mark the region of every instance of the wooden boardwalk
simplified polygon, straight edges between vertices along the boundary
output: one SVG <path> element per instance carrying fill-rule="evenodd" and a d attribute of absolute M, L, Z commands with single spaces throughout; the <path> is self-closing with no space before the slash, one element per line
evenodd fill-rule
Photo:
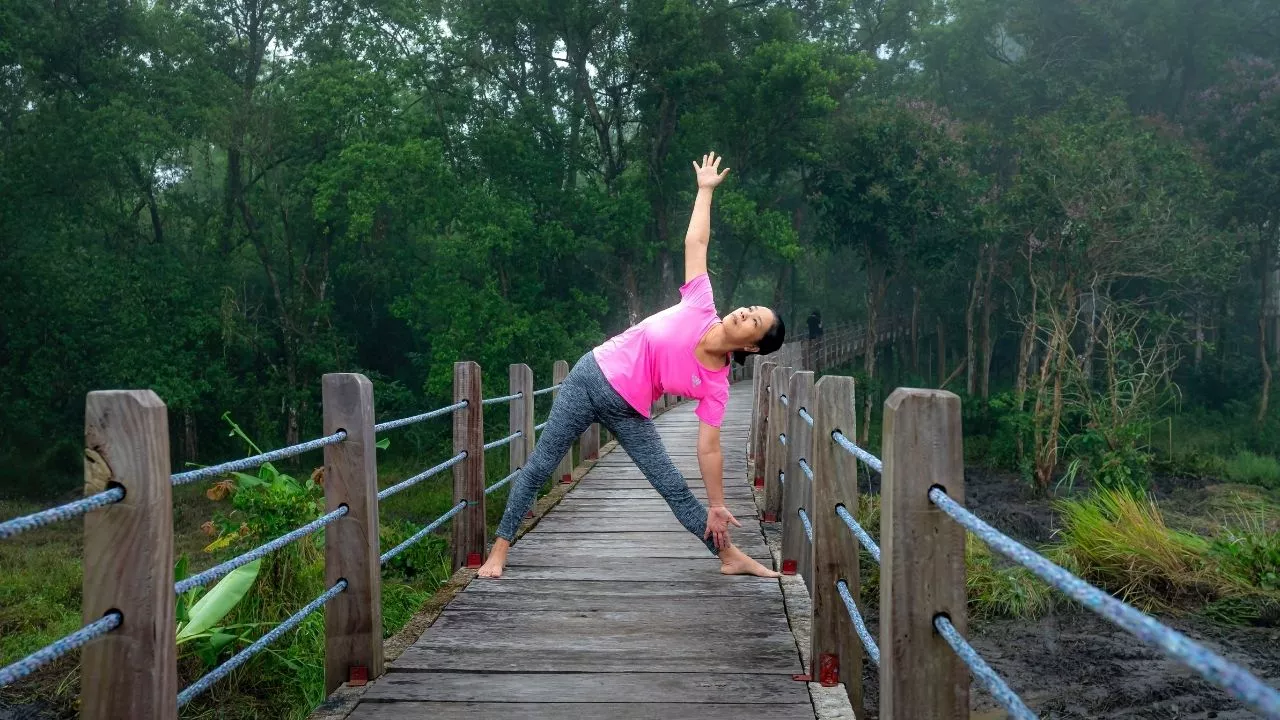
<path fill-rule="evenodd" d="M 806 685 L 791 676 L 803 672 L 777 580 L 719 576 L 718 563 L 678 522 L 625 453 L 617 449 L 601 459 L 561 502 L 512 548 L 509 567 L 501 581 L 473 580 L 413 646 L 407 649 L 363 697 L 350 720 L 489 718 L 502 720 L 736 718 L 750 720 L 815 717 Z M 735 532 L 736 544 L 771 566 L 746 477 L 745 445 L 750 417 L 750 382 L 734 386 L 723 432 L 727 503 L 745 527 Z M 699 498 L 706 498 L 696 459 L 697 421 L 690 404 L 681 405 L 655 420 L 670 454 Z"/>

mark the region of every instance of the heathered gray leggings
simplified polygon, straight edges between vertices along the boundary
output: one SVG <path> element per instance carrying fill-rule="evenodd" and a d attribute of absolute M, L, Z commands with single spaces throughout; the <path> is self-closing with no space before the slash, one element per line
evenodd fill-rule
<path fill-rule="evenodd" d="M 656 490 L 662 495 L 681 524 L 703 542 L 713 554 L 718 554 L 712 539 L 703 539 L 708 511 L 695 496 L 667 454 L 653 423 L 630 406 L 609 384 L 591 353 L 586 353 L 575 365 L 564 381 L 554 402 L 547 425 L 527 463 L 513 482 L 505 510 L 496 535 L 512 542 L 520 522 L 536 500 L 537 489 L 548 479 L 574 442 L 592 423 L 599 422 L 617 437 L 621 445 Z"/>

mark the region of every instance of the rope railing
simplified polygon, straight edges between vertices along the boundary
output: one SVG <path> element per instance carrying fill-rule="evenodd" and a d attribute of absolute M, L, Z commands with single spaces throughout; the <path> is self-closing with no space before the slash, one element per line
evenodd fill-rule
<path fill-rule="evenodd" d="M 532 394 L 535 396 L 540 396 L 554 391 L 559 389 L 562 385 L 562 383 L 557 383 L 557 384 L 541 389 L 537 390 Z"/>
<path fill-rule="evenodd" d="M 482 405 L 487 406 L 511 401 L 523 397 L 523 391 L 511 394 L 502 396 L 487 398 L 482 401 Z"/>
<path fill-rule="evenodd" d="M 780 433 L 778 436 L 778 440 L 782 446 L 787 446 L 787 438 L 785 434 Z"/>
<path fill-rule="evenodd" d="M 291 457 L 343 441 L 348 436 L 345 431 L 341 430 L 328 436 L 233 461 L 171 475 L 171 482 L 175 486 L 217 477 L 234 472 L 240 472 L 256 468 L 267 463 Z"/>
<path fill-rule="evenodd" d="M 878 565 L 881 563 L 881 552 L 878 545 L 852 515 L 843 505 L 837 505 L 835 509 L 836 514 L 844 522 L 857 538 L 860 543 L 868 552 Z"/>
<path fill-rule="evenodd" d="M 385 564 L 408 548 L 420 541 L 433 531 L 455 516 L 469 505 L 468 501 L 462 499 L 448 511 L 418 531 L 412 536 L 380 556 L 380 564 Z"/>
<path fill-rule="evenodd" d="M 883 472 L 883 466 L 881 460 L 874 455 L 859 447 L 851 440 L 838 430 L 832 432 L 832 439 L 841 447 L 849 452 L 866 465 L 877 472 Z"/>
<path fill-rule="evenodd" d="M 837 591 L 842 599 L 853 623 L 857 634 L 868 656 L 876 666 L 880 666 L 880 654 L 879 647 L 870 633 L 861 614 L 858 610 L 848 586 L 845 580 L 839 580 L 836 584 Z"/>
<path fill-rule="evenodd" d="M 439 417 L 467 407 L 469 401 L 464 400 L 421 414 L 376 424 L 374 426 L 375 433 L 383 432 Z"/>
<path fill-rule="evenodd" d="M 209 569 L 175 583 L 175 593 L 181 595 L 197 587 L 201 587 L 239 568 L 265 556 L 276 550 L 315 532 L 349 513 L 349 506 L 343 505 L 334 510 L 301 527 Z"/>
<path fill-rule="evenodd" d="M 927 494 L 933 504 L 996 551 L 1032 572 L 1046 582 L 1097 614 L 1190 668 L 1246 705 L 1268 718 L 1280 718 L 1280 692 L 1264 684 L 1244 669 L 1124 602 L 1093 586 L 989 525 L 950 498 L 941 488 L 934 486 Z"/>
<path fill-rule="evenodd" d="M 515 439 L 523 435 L 523 431 L 517 430 L 509 435 L 485 444 L 482 446 L 485 451 L 491 450 L 506 445 Z"/>
<path fill-rule="evenodd" d="M 126 492 L 120 487 L 113 487 L 104 491 L 45 510 L 11 519 L 0 524 L 0 539 L 8 539 L 28 531 L 62 521 L 73 519 L 92 511 L 122 501 Z"/>
<path fill-rule="evenodd" d="M 1032 712 L 1000 676 L 990 667 L 976 650 L 964 639 L 945 615 L 934 616 L 933 624 L 935 628 L 969 669 L 973 676 L 983 684 L 998 703 L 1007 710 L 1013 720 L 1038 720 L 1039 716 Z"/>
<path fill-rule="evenodd" d="M 798 508 L 798 515 L 803 525 L 806 537 L 807 537 L 810 543 L 812 543 L 814 538 L 812 524 L 807 513 L 804 508 Z"/>
<path fill-rule="evenodd" d="M 377 498 L 381 501 L 413 486 L 455 465 L 468 457 L 468 453 L 464 450 L 447 460 L 423 471 L 422 472 L 396 484 L 388 487 L 378 493 Z"/>
<path fill-rule="evenodd" d="M 802 407 L 797 411 L 799 416 L 809 427 L 813 427 L 814 423 L 814 419 L 813 418 L 806 408 Z"/>
<path fill-rule="evenodd" d="M 29 655 L 11 664 L 0 669 L 0 687 L 5 687 L 30 675 L 40 668 L 67 654 L 76 650 L 93 640 L 103 636 L 120 626 L 123 618 L 120 612 L 109 612 L 101 618 L 49 644 Z"/>
<path fill-rule="evenodd" d="M 805 458 L 800 458 L 798 461 L 798 465 L 808 480 L 812 481 L 814 478 L 814 474 L 812 469 Z"/>
<path fill-rule="evenodd" d="M 545 421 L 534 426 L 535 432 L 540 432 L 548 425 L 549 421 Z"/>
<path fill-rule="evenodd" d="M 501 480 L 500 480 L 485 488 L 484 495 L 488 495 L 504 486 L 514 479 L 519 473 L 522 468 L 517 468 Z"/>
<path fill-rule="evenodd" d="M 779 396 L 780 403 L 785 407 L 789 407 L 789 402 L 787 394 L 783 394 Z"/>
<path fill-rule="evenodd" d="M 248 660 L 298 626 L 305 618 L 318 610 L 340 593 L 346 589 L 348 582 L 344 579 L 338 582 L 303 608 L 278 625 L 265 635 L 214 669 L 179 693 L 177 701 L 178 707 L 183 707 Z"/>

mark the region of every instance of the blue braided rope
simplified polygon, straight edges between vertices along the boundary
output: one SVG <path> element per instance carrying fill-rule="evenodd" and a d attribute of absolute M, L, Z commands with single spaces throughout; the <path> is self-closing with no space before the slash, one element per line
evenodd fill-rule
<path fill-rule="evenodd" d="M 814 481 L 814 474 L 812 469 L 804 458 L 799 458 L 798 463 L 802 471 L 810 481 Z"/>
<path fill-rule="evenodd" d="M 27 531 L 61 521 L 69 520 L 92 511 L 121 501 L 126 496 L 122 487 L 113 487 L 107 490 L 61 505 L 31 514 L 14 518 L 0 524 L 0 539 L 7 539 Z"/>
<path fill-rule="evenodd" d="M 545 421 L 541 423 L 534 426 L 535 432 L 539 432 L 543 429 L 548 425 L 549 421 Z"/>
<path fill-rule="evenodd" d="M 180 692 L 177 699 L 178 707 L 183 707 L 193 699 L 209 689 L 212 685 L 284 635 L 298 626 L 305 618 L 319 609 L 330 600 L 347 588 L 347 580 L 339 580 L 336 584 L 307 605 L 246 648 L 238 653 Z"/>
<path fill-rule="evenodd" d="M 383 500 L 408 488 L 453 466 L 467 457 L 467 451 L 462 451 L 451 458 L 418 474 L 378 492 L 378 500 Z"/>
<path fill-rule="evenodd" d="M 779 441 L 783 446 L 787 445 L 787 438 L 785 434 L 781 433 L 778 436 Z"/>
<path fill-rule="evenodd" d="M 217 477 L 233 472 L 239 472 L 252 469 L 267 463 L 294 456 L 345 440 L 348 434 L 344 431 L 339 431 L 333 434 L 310 441 L 237 460 L 181 473 L 171 475 L 171 481 L 174 486 Z"/>
<path fill-rule="evenodd" d="M 216 579 L 224 576 L 236 569 L 263 557 L 274 551 L 313 533 L 347 514 L 349 510 L 347 505 L 343 504 L 336 509 L 303 526 L 245 553 L 202 572 L 175 583 L 175 593 L 181 595 L 194 588 L 203 586 Z"/>
<path fill-rule="evenodd" d="M 802 420 L 804 420 L 808 426 L 813 427 L 814 423 L 814 419 L 807 410 L 806 408 L 803 407 L 799 408 L 798 413 Z"/>
<path fill-rule="evenodd" d="M 380 556 L 380 563 L 384 564 L 420 540 L 467 507 L 469 502 L 463 499 L 441 516 L 406 540 Z"/>
<path fill-rule="evenodd" d="M 533 395 L 538 396 L 555 391 L 561 387 L 563 383 L 557 383 L 557 384 L 538 390 L 534 391 Z"/>
<path fill-rule="evenodd" d="M 798 508 L 798 514 L 803 525 L 807 538 L 811 544 L 813 541 L 813 530 L 811 522 L 804 508 Z"/>
<path fill-rule="evenodd" d="M 521 468 L 518 468 L 513 471 L 507 476 L 501 480 L 496 482 L 485 489 L 484 493 L 487 495 L 501 488 L 515 478 L 520 472 Z"/>
<path fill-rule="evenodd" d="M 779 482 L 781 486 L 785 487 L 785 472 L 779 470 L 778 476 L 779 478 Z"/>
<path fill-rule="evenodd" d="M 940 488 L 933 487 L 928 496 L 935 505 L 998 552 L 1030 570 L 1043 580 L 1094 612 L 1187 666 L 1266 718 L 1280 718 L 1280 692 L 1264 684 L 1244 669 L 1125 603 L 1096 588 L 992 527 L 948 497 Z"/>
<path fill-rule="evenodd" d="M 880 666 L 880 652 L 878 646 L 868 630 L 864 620 L 857 608 L 848 586 L 844 580 L 838 580 L 836 584 L 839 593 L 850 615 L 857 633 L 868 656 L 876 666 Z"/>
<path fill-rule="evenodd" d="M 382 432 L 420 422 L 451 413 L 457 410 L 467 407 L 469 401 L 463 400 L 456 403 L 425 413 L 404 418 L 380 423 L 374 426 L 375 433 Z"/>
<path fill-rule="evenodd" d="M 854 534 L 862 545 L 871 555 L 878 565 L 881 563 L 881 553 L 878 545 L 865 530 L 848 511 L 843 505 L 837 505 L 836 512 Z"/>
<path fill-rule="evenodd" d="M 518 392 L 513 394 L 502 396 L 489 398 L 482 400 L 482 405 L 490 405 L 505 402 L 519 398 L 523 396 L 523 392 Z"/>
<path fill-rule="evenodd" d="M 949 644 L 958 656 L 969 668 L 974 677 L 982 683 L 998 703 L 1008 711 L 1010 717 L 1016 720 L 1038 720 L 1039 716 L 1031 711 L 999 675 L 985 662 L 981 656 L 959 633 L 946 616 L 937 615 L 933 622 L 935 628 Z"/>
<path fill-rule="evenodd" d="M 515 439 L 523 435 L 523 431 L 519 431 L 519 430 L 505 437 L 485 444 L 482 448 L 486 451 L 506 445 Z"/>
<path fill-rule="evenodd" d="M 789 407 L 789 401 L 787 395 L 783 394 L 779 396 L 779 400 L 784 407 Z"/>
<path fill-rule="evenodd" d="M 122 614 L 112 611 L 101 618 L 13 663 L 0 669 L 0 687 L 4 687 L 25 678 L 43 666 L 73 651 L 119 627 L 122 621 Z"/>
<path fill-rule="evenodd" d="M 832 432 L 832 439 L 838 444 L 853 455 L 862 462 L 878 472 L 883 472 L 881 460 L 875 456 L 859 447 L 845 436 L 839 430 Z"/>

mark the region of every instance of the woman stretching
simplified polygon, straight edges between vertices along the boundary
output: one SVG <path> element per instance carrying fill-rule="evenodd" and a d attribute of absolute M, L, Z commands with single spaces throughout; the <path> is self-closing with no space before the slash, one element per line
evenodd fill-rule
<path fill-rule="evenodd" d="M 605 425 L 668 504 L 682 525 L 705 543 L 709 551 L 720 558 L 722 574 L 780 575 L 751 558 L 730 542 L 728 525 L 742 527 L 725 506 L 720 428 L 729 394 L 729 356 L 742 363 L 748 353 L 771 353 L 782 345 L 785 331 L 781 318 L 768 308 L 754 306 L 737 309 L 722 318 L 717 317 L 707 270 L 712 193 L 729 171 L 719 172 L 720 159 L 713 152 L 694 164 L 698 190 L 685 242 L 685 282 L 680 303 L 651 316 L 583 356 L 562 383 L 542 437 L 513 485 L 490 557 L 479 570 L 480 577 L 500 578 L 519 523 L 536 499 L 536 493 L 577 438 L 595 421 Z M 698 399 L 698 461 L 710 505 L 709 511 L 697 500 L 667 454 L 649 415 L 652 404 L 663 392 Z"/>

